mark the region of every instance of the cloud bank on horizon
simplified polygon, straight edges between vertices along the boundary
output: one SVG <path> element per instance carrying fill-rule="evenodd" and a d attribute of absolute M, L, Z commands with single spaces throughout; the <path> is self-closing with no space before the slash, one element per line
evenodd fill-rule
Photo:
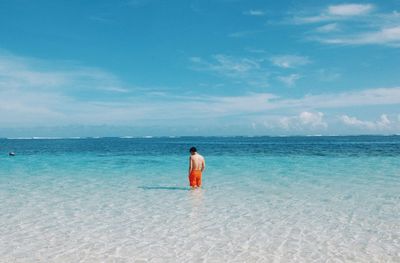
<path fill-rule="evenodd" d="M 288 1 L 277 3 L 265 3 L 261 1 L 216 1 L 212 4 L 195 1 L 178 1 L 171 3 L 154 0 L 137 2 L 125 1 L 54 5 L 49 0 L 34 4 L 27 0 L 23 5 L 8 1 L 0 2 L 0 8 L 10 11 L 0 18 L 0 33 L 4 36 L 0 45 L 0 137 L 36 136 L 211 135 L 378 134 L 400 134 L 400 80 L 398 76 L 400 65 L 400 17 L 395 0 L 383 3 L 378 1 L 323 4 L 317 1 L 306 1 L 299 7 Z"/>

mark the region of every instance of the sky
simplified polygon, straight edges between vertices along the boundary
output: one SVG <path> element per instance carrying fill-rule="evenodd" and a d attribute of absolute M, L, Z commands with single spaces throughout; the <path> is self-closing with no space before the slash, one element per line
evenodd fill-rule
<path fill-rule="evenodd" d="M 365 134 L 400 134 L 400 0 L 370 1 L 315 1 L 201 0 L 98 0 L 94 1 L 24 0 L 0 0 L 0 137 L 148 136 L 273 135 L 342 135 Z"/>

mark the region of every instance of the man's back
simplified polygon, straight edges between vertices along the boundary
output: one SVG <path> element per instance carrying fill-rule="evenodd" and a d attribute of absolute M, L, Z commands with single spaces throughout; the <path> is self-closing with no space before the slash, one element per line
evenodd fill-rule
<path fill-rule="evenodd" d="M 190 156 L 191 162 L 191 166 L 192 170 L 199 170 L 203 171 L 205 166 L 205 164 L 204 157 L 201 155 L 197 153 L 194 154 Z"/>

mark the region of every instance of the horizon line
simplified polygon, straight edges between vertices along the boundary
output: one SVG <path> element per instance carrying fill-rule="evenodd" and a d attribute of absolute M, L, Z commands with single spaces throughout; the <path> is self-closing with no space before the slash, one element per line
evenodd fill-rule
<path fill-rule="evenodd" d="M 173 136 L 169 135 L 153 136 L 149 135 L 145 136 L 81 136 L 83 137 L 77 136 L 66 137 L 56 136 L 49 136 L 15 137 L 0 137 L 0 140 L 69 140 L 92 139 L 156 139 L 167 138 L 171 139 L 182 138 L 260 138 L 267 137 L 272 138 L 295 137 L 395 137 L 400 136 L 400 134 L 343 134 L 329 135 L 313 134 L 308 135 L 179 135 Z"/>

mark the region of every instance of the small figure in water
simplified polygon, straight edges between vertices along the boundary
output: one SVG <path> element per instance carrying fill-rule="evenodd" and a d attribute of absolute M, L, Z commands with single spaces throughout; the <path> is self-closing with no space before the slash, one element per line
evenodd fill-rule
<path fill-rule="evenodd" d="M 190 148 L 189 167 L 189 179 L 190 187 L 193 189 L 201 186 L 202 172 L 204 171 L 205 167 L 205 160 L 203 156 L 198 153 L 197 154 L 197 150 L 194 146 Z"/>
<path fill-rule="evenodd" d="M 9 156 L 15 156 L 15 153 L 13 152 L 9 152 Z"/>

